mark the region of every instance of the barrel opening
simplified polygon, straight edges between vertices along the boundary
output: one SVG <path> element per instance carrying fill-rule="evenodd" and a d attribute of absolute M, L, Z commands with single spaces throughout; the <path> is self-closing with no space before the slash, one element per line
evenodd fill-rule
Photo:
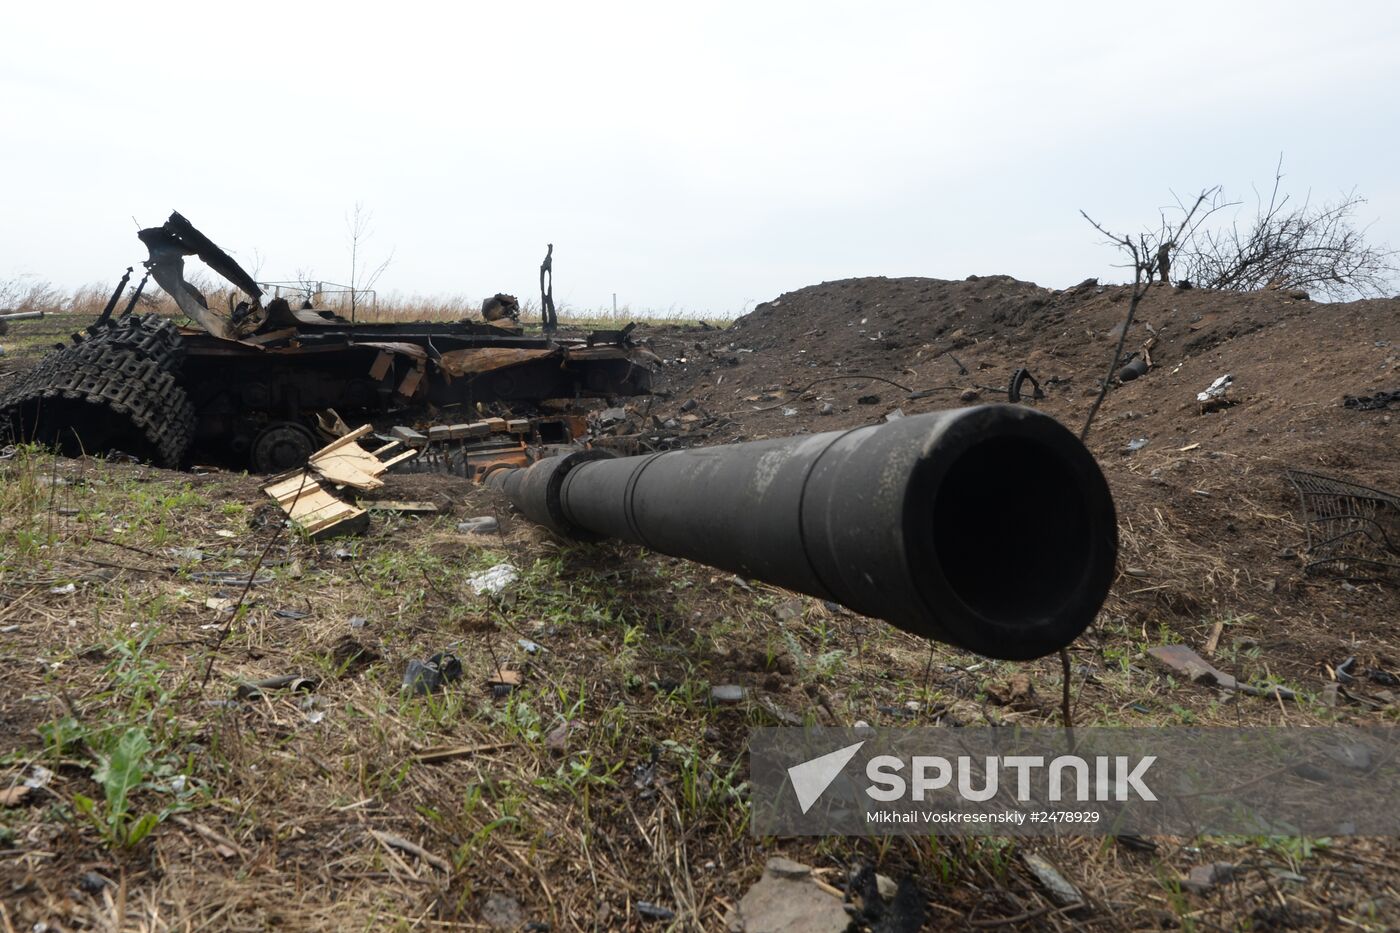
<path fill-rule="evenodd" d="M 1083 479 L 1076 474 L 1062 447 L 1035 437 L 1005 436 L 976 441 L 957 457 L 940 481 L 932 507 L 934 555 L 948 587 L 969 609 L 986 620 L 1011 626 L 1032 625 L 1059 614 L 1082 591 L 1093 554 L 1090 503 L 1086 500 Z"/>

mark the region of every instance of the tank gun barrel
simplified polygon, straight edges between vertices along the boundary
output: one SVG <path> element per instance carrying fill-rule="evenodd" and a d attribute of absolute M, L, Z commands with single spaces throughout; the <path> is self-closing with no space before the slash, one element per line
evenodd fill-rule
<path fill-rule="evenodd" d="M 528 518 L 578 541 L 616 538 L 837 603 L 926 638 L 995 658 L 1025 661 L 1066 647 L 1092 622 L 1107 594 L 1116 567 L 1117 537 L 1114 505 L 1102 472 L 1084 445 L 1055 419 L 1021 406 L 991 405 L 913 416 L 851 430 L 620 458 L 591 450 L 539 460 L 527 468 L 497 472 L 488 479 Z"/>

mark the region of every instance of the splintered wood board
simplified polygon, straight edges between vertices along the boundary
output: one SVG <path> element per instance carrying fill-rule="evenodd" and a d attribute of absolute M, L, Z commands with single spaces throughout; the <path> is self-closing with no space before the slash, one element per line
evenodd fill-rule
<path fill-rule="evenodd" d="M 275 500 L 292 521 L 314 536 L 333 527 L 363 515 L 364 511 L 337 498 L 321 486 L 317 480 L 302 470 L 288 476 L 284 474 L 263 487 L 264 491 Z"/>
<path fill-rule="evenodd" d="M 399 445 L 397 441 L 385 445 L 373 453 L 365 451 L 355 441 L 371 432 L 371 425 L 365 425 L 327 445 L 309 458 L 308 465 L 321 477 L 329 483 L 340 486 L 349 486 L 362 490 L 370 490 L 382 487 L 383 481 L 377 477 L 395 464 L 416 455 L 416 451 L 408 450 L 386 461 L 381 461 L 378 456 Z"/>

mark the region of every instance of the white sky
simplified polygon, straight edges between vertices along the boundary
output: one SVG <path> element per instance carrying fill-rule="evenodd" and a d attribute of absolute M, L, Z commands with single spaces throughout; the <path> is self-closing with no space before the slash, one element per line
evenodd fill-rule
<path fill-rule="evenodd" d="M 1059 288 L 1093 274 L 1119 281 L 1112 253 L 1076 213 L 1081 207 L 1113 227 L 1153 224 L 1158 207 L 1215 183 L 1252 200 L 1251 184 L 1266 185 L 1281 151 L 1289 190 L 1320 199 L 1357 187 L 1374 240 L 1400 247 L 1400 5 L 1392 2 L 1288 3 L 1042 3 L 414 3 L 371 3 L 4 3 L 0 24 L 0 281 L 27 274 L 65 286 L 114 281 L 124 267 L 146 258 L 131 218 L 153 226 L 177 208 L 262 279 L 349 277 L 347 215 L 358 201 L 373 215 L 369 257 L 394 256 L 379 289 L 483 297 L 500 290 L 534 298 L 545 242 L 556 244 L 556 300 L 583 309 L 618 302 L 636 309 L 729 313 L 820 280 L 875 274 L 949 277 L 1004 273 Z"/>

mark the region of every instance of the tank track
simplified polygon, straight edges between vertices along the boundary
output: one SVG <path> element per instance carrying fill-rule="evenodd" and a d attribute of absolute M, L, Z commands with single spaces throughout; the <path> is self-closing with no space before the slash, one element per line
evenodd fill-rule
<path fill-rule="evenodd" d="M 53 445 L 69 455 L 103 453 L 119 450 L 168 467 L 180 466 L 193 438 L 195 411 L 178 379 L 186 351 L 174 323 L 151 313 L 89 327 L 87 334 L 75 334 L 71 344 L 62 344 L 0 396 L 0 429 L 15 438 Z"/>

